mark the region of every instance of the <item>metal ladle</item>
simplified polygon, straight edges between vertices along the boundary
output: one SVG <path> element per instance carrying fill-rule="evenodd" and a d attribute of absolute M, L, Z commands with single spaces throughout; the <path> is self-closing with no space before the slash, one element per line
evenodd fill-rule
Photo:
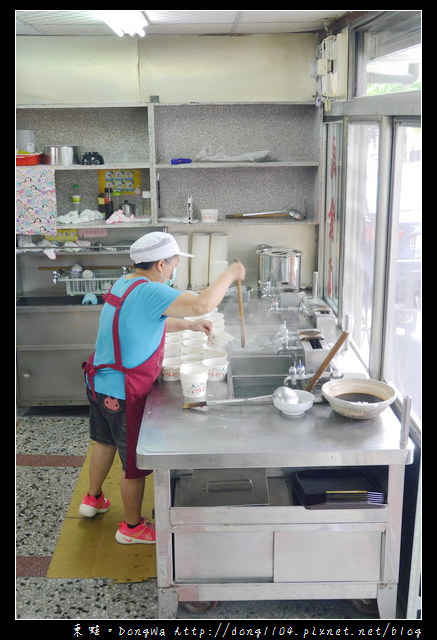
<path fill-rule="evenodd" d="M 227 405 L 231 405 L 248 404 L 260 402 L 264 402 L 275 399 L 286 404 L 299 404 L 299 396 L 294 390 L 286 386 L 280 386 L 272 394 L 246 398 L 233 398 L 217 400 L 202 400 L 191 402 L 184 402 L 182 406 L 183 409 L 193 409 L 206 406 Z"/>
<path fill-rule="evenodd" d="M 287 386 L 280 386 L 273 392 L 272 397 L 278 401 L 287 404 L 299 404 L 299 397 L 296 391 Z"/>
<path fill-rule="evenodd" d="M 292 209 L 288 210 L 275 211 L 252 213 L 235 214 L 231 214 L 224 216 L 227 218 L 233 218 L 256 217 L 285 217 L 289 216 L 297 220 L 302 220 L 306 218 L 306 213 L 301 212 L 297 210 Z"/>

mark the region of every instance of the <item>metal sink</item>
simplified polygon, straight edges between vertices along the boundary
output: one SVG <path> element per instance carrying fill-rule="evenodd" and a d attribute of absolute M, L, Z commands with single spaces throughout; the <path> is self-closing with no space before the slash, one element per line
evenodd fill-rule
<path fill-rule="evenodd" d="M 288 373 L 289 368 L 293 363 L 293 356 L 289 354 L 278 355 L 270 354 L 256 354 L 252 355 L 231 355 L 228 374 L 229 396 L 237 398 L 271 394 L 277 387 L 282 385 L 284 378 Z"/>
<path fill-rule="evenodd" d="M 39 306 L 68 306 L 75 305 L 73 306 L 81 305 L 84 295 L 80 295 L 78 296 L 19 296 L 16 303 L 18 307 Z M 103 301 L 101 296 L 97 296 L 98 304 L 102 304 Z"/>

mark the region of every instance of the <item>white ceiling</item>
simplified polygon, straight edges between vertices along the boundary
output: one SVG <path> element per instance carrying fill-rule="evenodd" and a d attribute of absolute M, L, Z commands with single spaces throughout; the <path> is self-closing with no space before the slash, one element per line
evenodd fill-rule
<path fill-rule="evenodd" d="M 193 11 L 185 10 L 141 10 L 150 24 L 146 30 L 147 34 L 180 35 L 200 35 L 213 34 L 217 35 L 277 33 L 292 33 L 322 30 L 326 24 L 352 11 L 338 10 L 325 11 L 319 10 L 274 11 L 256 10 L 247 11 L 233 10 Z M 49 10 L 16 10 L 16 35 L 68 36 L 96 36 L 115 35 L 113 31 L 102 21 L 94 17 L 92 11 L 78 10 L 57 11 Z"/>

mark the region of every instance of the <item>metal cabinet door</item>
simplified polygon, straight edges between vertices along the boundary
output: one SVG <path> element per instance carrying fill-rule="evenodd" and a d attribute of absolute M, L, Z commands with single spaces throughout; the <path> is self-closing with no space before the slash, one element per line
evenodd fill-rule
<path fill-rule="evenodd" d="M 269 531 L 198 531 L 191 529 L 181 531 L 174 534 L 175 577 L 177 581 L 188 581 L 205 580 L 211 581 L 236 580 L 273 580 L 273 533 Z"/>
<path fill-rule="evenodd" d="M 94 346 L 90 345 L 86 348 L 80 347 L 69 349 L 45 349 L 25 350 L 17 352 L 17 382 L 19 398 L 19 402 L 26 403 L 30 402 L 34 404 L 47 404 L 51 402 L 58 404 L 62 402 L 83 404 L 87 403 L 86 391 L 83 373 L 81 365 L 89 356 Z"/>
<path fill-rule="evenodd" d="M 305 525 L 296 525 L 293 530 L 276 532 L 274 538 L 274 582 L 311 581 L 379 581 L 381 574 L 381 565 L 383 544 L 384 524 L 377 524 Z"/>

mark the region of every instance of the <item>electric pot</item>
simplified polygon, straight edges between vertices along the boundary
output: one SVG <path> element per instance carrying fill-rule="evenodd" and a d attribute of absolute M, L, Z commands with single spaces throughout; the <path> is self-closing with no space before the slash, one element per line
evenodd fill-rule
<path fill-rule="evenodd" d="M 260 245 L 256 251 L 259 256 L 259 280 L 262 285 L 269 283 L 275 287 L 285 286 L 291 289 L 300 290 L 301 268 L 301 252 L 297 250 L 281 247 L 273 247 L 269 245 Z"/>

